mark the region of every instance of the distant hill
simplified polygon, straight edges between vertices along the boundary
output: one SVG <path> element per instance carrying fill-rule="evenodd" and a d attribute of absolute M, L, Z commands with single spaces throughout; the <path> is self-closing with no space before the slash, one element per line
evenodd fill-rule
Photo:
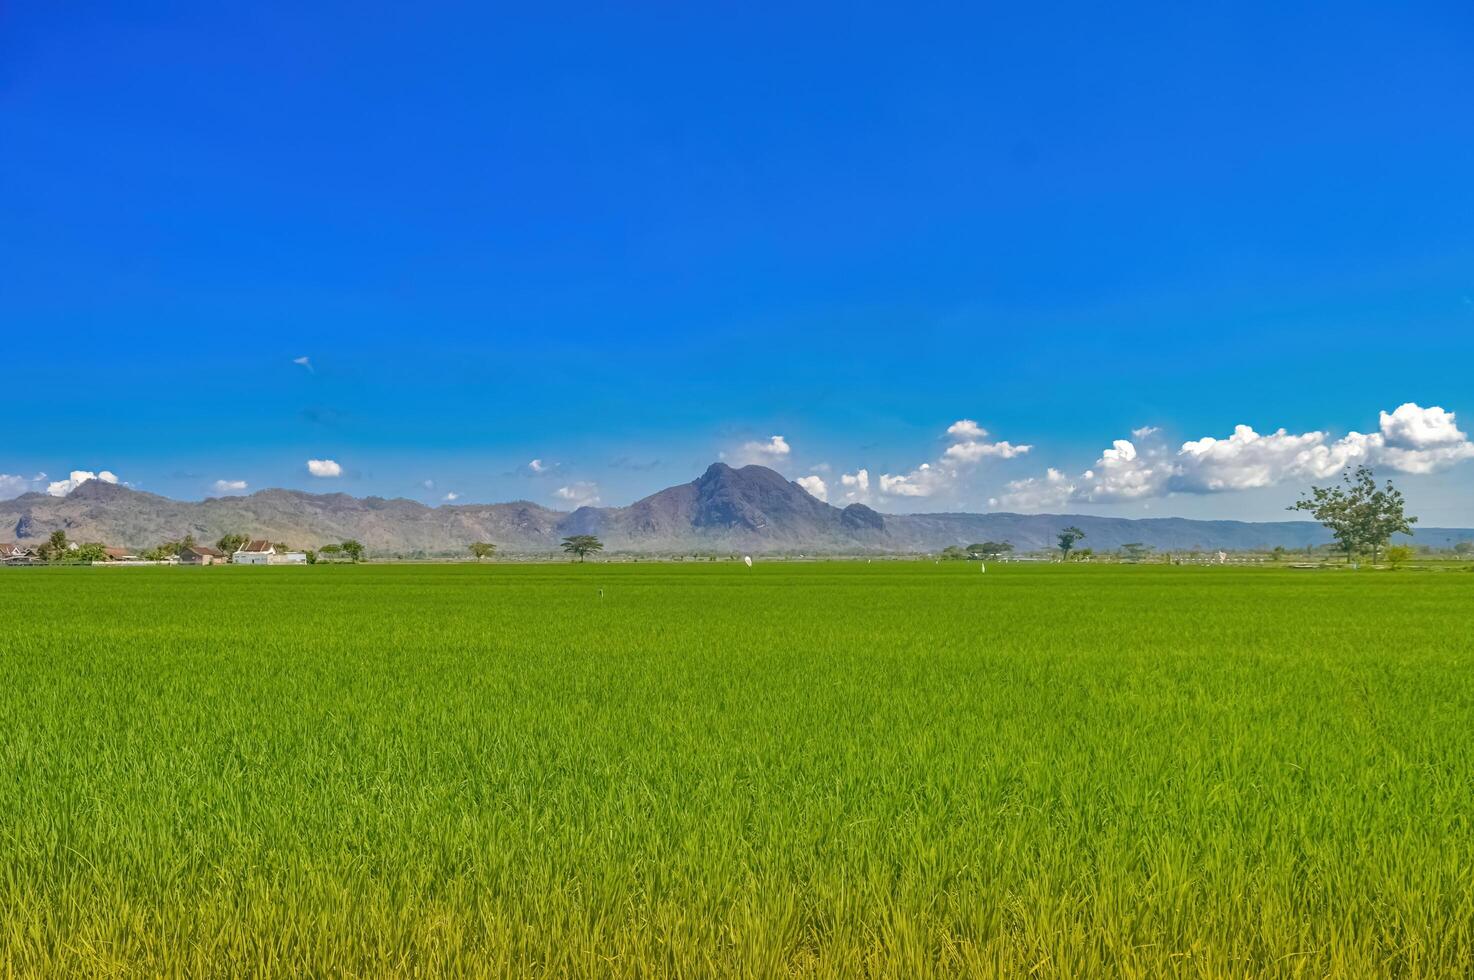
<path fill-rule="evenodd" d="M 713 551 L 833 553 L 923 552 L 988 540 L 1011 542 L 1020 552 L 1051 547 L 1060 528 L 1075 524 L 1087 533 L 1084 544 L 1101 551 L 1137 541 L 1161 550 L 1243 550 L 1281 545 L 1293 550 L 1330 541 L 1327 531 L 1311 522 L 1258 523 L 1171 518 L 1133 519 L 1081 515 L 957 514 L 887 515 L 858 503 L 842 508 L 823 503 L 770 468 L 715 463 L 693 482 L 667 488 L 625 507 L 584 507 L 569 513 L 526 502 L 430 506 L 409 500 L 271 489 L 248 495 L 185 502 L 93 480 L 63 498 L 33 493 L 0 503 L 0 538 L 37 543 L 59 528 L 75 539 L 139 549 L 189 534 L 206 543 L 232 531 L 309 548 L 354 537 L 378 554 L 459 554 L 473 541 L 491 541 L 508 553 L 554 552 L 563 536 L 597 534 L 609 550 L 657 553 Z M 1474 538 L 1474 529 L 1420 528 L 1414 539 L 1439 544 Z"/>

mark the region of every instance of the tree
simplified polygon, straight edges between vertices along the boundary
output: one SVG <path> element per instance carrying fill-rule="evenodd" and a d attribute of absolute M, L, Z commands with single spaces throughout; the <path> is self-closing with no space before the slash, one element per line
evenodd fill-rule
<path fill-rule="evenodd" d="M 229 533 L 221 537 L 216 543 L 215 547 L 228 556 L 233 554 L 246 544 L 249 540 L 246 535 L 237 533 Z"/>
<path fill-rule="evenodd" d="M 281 542 L 277 542 L 272 545 L 273 551 L 277 554 L 285 554 L 292 550 L 288 544 Z"/>
<path fill-rule="evenodd" d="M 340 551 L 348 556 L 352 562 L 356 563 L 362 560 L 365 552 L 364 546 L 355 540 L 351 539 L 343 541 L 339 547 Z"/>
<path fill-rule="evenodd" d="M 1309 496 L 1304 496 L 1288 509 L 1308 512 L 1330 531 L 1350 563 L 1359 551 L 1371 550 L 1375 561 L 1394 533 L 1411 533 L 1411 526 L 1418 518 L 1405 516 L 1403 495 L 1388 481 L 1383 488 L 1377 487 L 1372 468 L 1361 466 L 1352 473 L 1344 474 L 1340 486 L 1310 487 Z"/>
<path fill-rule="evenodd" d="M 940 554 L 940 558 L 944 560 L 964 560 L 967 556 L 961 547 L 955 545 L 951 545 L 944 548 Z"/>
<path fill-rule="evenodd" d="M 46 544 L 42 545 L 39 551 L 40 557 L 47 561 L 60 561 L 66 559 L 69 546 L 67 536 L 64 530 L 57 530 L 50 535 Z"/>
<path fill-rule="evenodd" d="M 179 549 L 196 547 L 195 546 L 197 542 L 192 533 L 187 533 L 184 537 L 178 544 Z"/>
<path fill-rule="evenodd" d="M 1125 560 L 1133 563 L 1140 562 L 1152 550 L 1152 546 L 1137 542 L 1123 544 L 1121 547 L 1121 557 Z"/>
<path fill-rule="evenodd" d="M 100 543 L 88 543 L 68 548 L 68 560 L 86 562 L 103 562 L 107 560 L 107 553 L 104 545 Z"/>
<path fill-rule="evenodd" d="M 476 558 L 478 562 L 485 558 L 493 556 L 496 550 L 496 545 L 491 543 L 483 542 L 475 542 L 468 546 L 471 554 Z"/>
<path fill-rule="evenodd" d="M 1386 559 L 1393 569 L 1396 569 L 1414 556 L 1414 549 L 1407 545 L 1393 545 L 1386 548 Z"/>
<path fill-rule="evenodd" d="M 1012 552 L 1014 548 L 1012 544 L 1008 542 L 983 541 L 985 542 L 969 545 L 967 549 L 969 557 L 977 559 L 985 558 L 996 559 Z"/>
<path fill-rule="evenodd" d="M 1283 561 L 1287 554 L 1287 550 L 1282 546 L 1275 546 L 1270 553 L 1271 560 L 1277 562 Z"/>
<path fill-rule="evenodd" d="M 1463 540 L 1458 542 L 1452 547 L 1455 554 L 1461 557 L 1465 557 L 1474 552 L 1474 542 L 1467 540 Z"/>
<path fill-rule="evenodd" d="M 562 548 L 566 553 L 578 556 L 580 562 L 584 561 L 588 555 L 602 551 L 604 546 L 595 535 L 574 535 L 563 539 Z"/>
<path fill-rule="evenodd" d="M 1070 551 L 1074 549 L 1076 542 L 1086 537 L 1085 532 L 1077 527 L 1071 526 L 1062 530 L 1058 535 L 1058 547 L 1062 554 L 1062 560 L 1068 560 Z"/>

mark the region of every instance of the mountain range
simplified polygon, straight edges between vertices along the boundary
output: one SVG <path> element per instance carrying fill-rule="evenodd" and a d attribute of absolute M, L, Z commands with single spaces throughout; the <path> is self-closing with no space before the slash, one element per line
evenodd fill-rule
<path fill-rule="evenodd" d="M 722 551 L 757 553 L 916 553 L 989 540 L 1011 542 L 1019 552 L 1053 547 L 1058 531 L 1073 524 L 1087 533 L 1083 545 L 1106 551 L 1134 541 L 1165 551 L 1247 550 L 1283 546 L 1294 551 L 1331 540 L 1323 526 L 1303 521 L 1260 523 L 1172 518 L 1132 519 L 1095 516 L 945 513 L 899 515 L 882 513 L 859 503 L 840 508 L 820 500 L 770 468 L 715 463 L 694 481 L 665 489 L 624 507 L 582 507 L 569 513 L 526 502 L 429 506 L 410 500 L 273 489 L 188 503 L 97 480 L 86 481 L 63 498 L 33 492 L 0 503 L 0 537 L 35 543 L 62 529 L 74 540 L 141 549 L 190 534 L 203 543 L 233 532 L 309 548 L 353 538 L 379 556 L 463 554 L 472 541 L 494 542 L 502 552 L 535 554 L 557 551 L 562 537 L 577 534 L 596 534 L 609 550 L 659 554 Z M 1474 529 L 1418 528 L 1415 540 L 1435 545 L 1474 538 Z"/>

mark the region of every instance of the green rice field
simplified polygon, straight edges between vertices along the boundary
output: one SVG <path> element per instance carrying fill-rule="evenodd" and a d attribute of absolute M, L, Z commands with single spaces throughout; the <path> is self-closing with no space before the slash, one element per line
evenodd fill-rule
<path fill-rule="evenodd" d="M 0 570 L 0 976 L 1063 977 L 1465 977 L 1474 975 L 1474 574 L 1151 567 L 874 563 L 691 563 Z"/>

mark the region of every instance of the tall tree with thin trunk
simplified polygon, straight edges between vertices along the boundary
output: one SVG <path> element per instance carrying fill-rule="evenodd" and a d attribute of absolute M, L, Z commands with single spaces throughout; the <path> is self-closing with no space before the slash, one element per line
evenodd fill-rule
<path fill-rule="evenodd" d="M 1071 526 L 1062 530 L 1058 535 L 1058 547 L 1062 554 L 1062 560 L 1068 561 L 1069 554 L 1074 548 L 1077 541 L 1086 537 L 1085 532 L 1077 527 Z"/>
<path fill-rule="evenodd" d="M 1361 466 L 1352 473 L 1344 474 L 1340 485 L 1310 488 L 1309 493 L 1287 509 L 1308 512 L 1329 530 L 1350 563 L 1359 552 L 1371 551 L 1374 563 L 1395 533 L 1411 534 L 1417 518 L 1406 516 L 1403 495 L 1388 480 L 1383 487 L 1377 487 L 1372 468 Z"/>

